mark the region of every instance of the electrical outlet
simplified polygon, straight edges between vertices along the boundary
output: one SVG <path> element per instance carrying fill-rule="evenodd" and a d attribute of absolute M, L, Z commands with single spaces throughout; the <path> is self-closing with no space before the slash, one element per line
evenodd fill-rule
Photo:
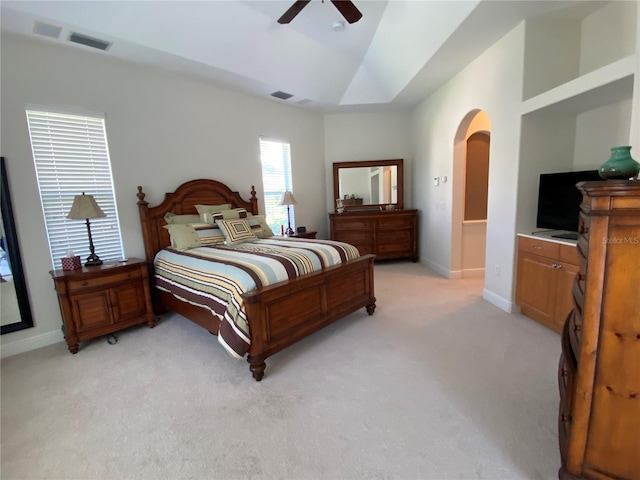
<path fill-rule="evenodd" d="M 499 264 L 495 264 L 494 268 L 495 274 L 496 276 L 500 276 L 500 266 Z"/>

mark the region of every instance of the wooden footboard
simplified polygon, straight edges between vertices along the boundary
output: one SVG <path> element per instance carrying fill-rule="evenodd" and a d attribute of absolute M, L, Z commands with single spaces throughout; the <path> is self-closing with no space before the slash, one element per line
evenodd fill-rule
<path fill-rule="evenodd" d="M 287 282 L 263 288 L 243 295 L 247 315 L 250 320 L 250 330 L 251 342 L 248 359 L 254 378 L 259 382 L 264 374 L 266 358 L 331 323 L 363 307 L 372 315 L 375 309 L 373 265 L 374 255 L 366 255 L 350 262 L 329 268 L 321 272 L 304 276 Z"/>

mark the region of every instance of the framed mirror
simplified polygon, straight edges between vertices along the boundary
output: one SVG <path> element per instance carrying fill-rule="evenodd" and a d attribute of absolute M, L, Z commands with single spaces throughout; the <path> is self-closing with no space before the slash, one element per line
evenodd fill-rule
<path fill-rule="evenodd" d="M 333 163 L 334 199 L 339 199 L 344 211 L 355 210 L 361 211 L 366 210 L 380 210 L 380 207 L 384 208 L 392 204 L 394 209 L 403 209 L 403 159 L 392 159 L 390 160 L 380 160 Z"/>
<path fill-rule="evenodd" d="M 23 269 L 14 218 L 4 157 L 0 157 L 1 180 L 0 197 L 1 207 L 0 230 L 0 294 L 2 300 L 0 304 L 1 334 L 5 334 L 24 329 L 33 327 L 33 321 Z"/>

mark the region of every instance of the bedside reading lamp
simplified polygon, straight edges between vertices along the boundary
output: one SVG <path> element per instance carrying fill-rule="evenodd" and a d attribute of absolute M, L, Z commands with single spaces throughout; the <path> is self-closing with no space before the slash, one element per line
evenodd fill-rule
<path fill-rule="evenodd" d="M 286 235 L 292 235 L 295 233 L 291 227 L 290 214 L 290 206 L 297 203 L 291 191 L 284 191 L 278 205 L 287 205 L 288 224 L 288 228 L 286 230 Z"/>
<path fill-rule="evenodd" d="M 85 195 L 83 191 L 82 195 L 75 195 L 72 207 L 66 218 L 71 219 L 85 219 L 86 223 L 89 240 L 90 255 L 87 258 L 85 266 L 94 266 L 101 265 L 103 262 L 95 253 L 91 232 L 89 219 L 94 218 L 101 218 L 106 217 L 106 215 L 97 204 L 93 196 L 91 195 Z"/>

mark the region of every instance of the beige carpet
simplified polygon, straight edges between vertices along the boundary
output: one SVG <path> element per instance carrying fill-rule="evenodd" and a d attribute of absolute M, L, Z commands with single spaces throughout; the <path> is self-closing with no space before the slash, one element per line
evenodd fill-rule
<path fill-rule="evenodd" d="M 556 422 L 558 400 L 556 366 L 560 351 L 559 336 L 523 316 L 504 313 L 480 298 L 482 283 L 479 279 L 447 280 L 436 276 L 419 264 L 400 262 L 375 265 L 378 309 L 372 318 L 363 309 L 267 360 L 266 377 L 259 384 L 252 379 L 246 361 L 232 359 L 209 333 L 177 315 L 165 316 L 154 330 L 137 326 L 118 335 L 118 343 L 110 346 L 104 338 L 82 343 L 79 354 L 72 356 L 62 343 L 2 360 L 1 381 L 1 479 L 554 479 L 559 465 Z"/>

